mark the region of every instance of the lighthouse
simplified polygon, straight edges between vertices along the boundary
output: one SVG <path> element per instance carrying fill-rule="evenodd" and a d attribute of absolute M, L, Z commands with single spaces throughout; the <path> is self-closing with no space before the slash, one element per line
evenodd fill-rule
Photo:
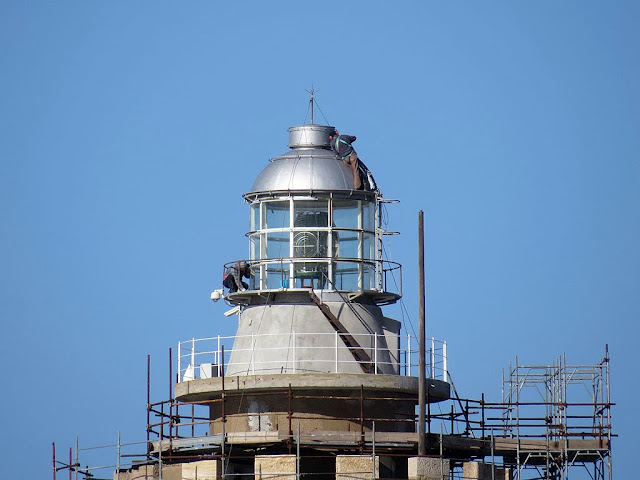
<path fill-rule="evenodd" d="M 332 478 L 340 468 L 339 455 L 362 454 L 373 436 L 404 434 L 394 440 L 405 449 L 414 450 L 415 438 L 405 436 L 415 431 L 415 412 L 418 401 L 418 353 L 399 321 L 385 316 L 383 306 L 397 302 L 402 296 L 402 265 L 383 258 L 381 210 L 386 201 L 378 189 L 354 189 L 353 172 L 330 148 L 330 136 L 335 134 L 334 126 L 311 124 L 289 127 L 288 151 L 269 160 L 244 196 L 249 210 L 247 259 L 229 259 L 224 269 L 243 263 L 250 267 L 246 290 L 220 292 L 239 321 L 236 336 L 181 342 L 178 354 L 178 381 L 175 387 L 175 399 L 209 406 L 209 437 L 220 438 L 222 452 L 236 441 L 250 456 L 268 453 L 275 456 L 291 454 L 294 443 L 299 450 L 297 471 L 308 468 Z M 428 402 L 438 402 L 450 398 L 446 374 L 446 345 L 433 346 L 428 367 Z M 223 471 L 255 473 L 258 463 L 235 461 L 230 455 Z M 332 460 L 319 462 L 317 456 L 331 445 Z M 388 458 L 388 470 L 395 471 L 393 456 Z"/>

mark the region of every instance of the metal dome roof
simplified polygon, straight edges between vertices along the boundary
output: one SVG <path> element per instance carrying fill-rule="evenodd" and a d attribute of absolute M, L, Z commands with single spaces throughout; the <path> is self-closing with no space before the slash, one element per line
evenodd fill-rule
<path fill-rule="evenodd" d="M 335 156 L 329 145 L 329 137 L 335 130 L 333 126 L 310 125 L 304 125 L 289 128 L 290 139 L 289 144 L 291 150 L 271 160 L 258 176 L 252 187 L 252 193 L 278 191 L 308 191 L 313 190 L 348 191 L 353 190 L 353 175 L 351 169 Z"/>

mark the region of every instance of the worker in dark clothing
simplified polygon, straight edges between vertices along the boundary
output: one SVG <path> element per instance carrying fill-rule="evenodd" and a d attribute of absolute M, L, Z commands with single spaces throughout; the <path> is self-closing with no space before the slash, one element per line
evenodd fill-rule
<path fill-rule="evenodd" d="M 356 137 L 351 135 L 340 135 L 336 129 L 334 135 L 330 136 L 330 144 L 331 148 L 338 158 L 339 158 L 353 171 L 353 183 L 354 189 L 359 190 L 363 188 L 361 177 L 359 170 L 359 160 L 357 154 L 351 144 L 356 140 Z"/>
<path fill-rule="evenodd" d="M 380 193 L 376 183 L 370 171 L 358 156 L 351 144 L 356 140 L 356 136 L 346 135 L 340 135 L 336 129 L 335 134 L 330 136 L 330 144 L 331 148 L 338 158 L 340 158 L 346 165 L 350 167 L 353 173 L 353 177 L 354 189 L 359 190 L 363 189 L 369 191 L 373 191 Z"/>
<path fill-rule="evenodd" d="M 248 264 L 244 261 L 240 261 L 227 269 L 223 278 L 223 286 L 229 289 L 229 293 L 234 293 L 238 291 L 244 291 L 249 288 L 248 284 L 243 281 L 242 278 L 250 278 L 251 272 Z"/>

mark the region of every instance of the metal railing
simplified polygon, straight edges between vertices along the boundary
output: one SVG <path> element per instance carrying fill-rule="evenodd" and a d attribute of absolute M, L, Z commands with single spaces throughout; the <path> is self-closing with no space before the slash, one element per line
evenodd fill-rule
<path fill-rule="evenodd" d="M 248 375 L 259 373 L 304 373 L 309 371 L 305 367 L 310 357 L 318 372 L 331 373 L 341 373 L 348 364 L 358 364 L 354 357 L 345 361 L 340 354 L 346 348 L 338 333 L 300 333 L 293 332 L 282 334 L 260 334 L 237 336 L 221 336 L 183 341 L 178 343 L 177 368 L 177 378 L 178 382 L 222 376 L 229 369 L 235 372 L 244 371 Z M 375 334 L 351 334 L 361 346 L 369 351 L 375 372 L 393 370 L 396 374 L 406 376 L 419 376 L 419 362 L 418 339 L 409 335 Z M 427 339 L 426 364 L 426 377 L 448 382 L 447 361 L 447 342 L 431 338 Z M 239 363 L 230 363 L 232 350 L 241 358 L 246 359 Z M 264 354 L 267 349 L 269 359 L 257 358 L 256 352 Z M 313 337 L 317 346 L 309 346 L 309 342 L 303 341 Z M 287 339 L 286 345 L 273 341 Z M 388 344 L 395 344 L 398 348 L 388 348 Z"/>
<path fill-rule="evenodd" d="M 337 291 L 368 292 L 375 292 L 394 295 L 398 297 L 402 297 L 402 264 L 386 260 L 343 258 L 325 258 L 283 257 L 247 260 L 237 260 L 226 263 L 223 267 L 223 277 L 229 268 L 245 261 L 249 266 L 252 274 L 249 279 L 243 279 L 248 285 L 250 290 L 258 291 L 265 290 L 279 290 L 293 288 L 302 288 L 309 286 L 319 289 L 325 289 Z"/>

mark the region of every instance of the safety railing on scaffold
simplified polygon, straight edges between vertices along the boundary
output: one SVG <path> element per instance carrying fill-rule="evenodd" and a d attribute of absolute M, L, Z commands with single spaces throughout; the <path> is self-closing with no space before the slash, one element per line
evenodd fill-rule
<path fill-rule="evenodd" d="M 300 333 L 292 332 L 283 334 L 259 334 L 239 336 L 221 336 L 183 341 L 178 343 L 177 368 L 177 382 L 222 376 L 229 368 L 233 371 L 244 371 L 248 374 L 283 372 L 283 360 L 286 365 L 286 373 L 304 373 L 304 365 L 311 357 L 318 372 L 329 373 L 342 373 L 349 364 L 359 363 L 355 358 L 344 360 L 340 353 L 346 348 L 342 341 L 338 332 L 330 333 Z M 416 338 L 409 335 L 375 334 L 350 334 L 370 354 L 374 372 L 391 371 L 403 376 L 419 376 L 419 352 Z M 426 377 L 448 382 L 447 359 L 447 342 L 430 337 L 426 343 Z M 243 362 L 230 363 L 232 350 Z M 309 338 L 315 339 L 312 345 L 304 340 Z M 388 348 L 389 344 L 395 344 L 398 348 Z M 261 355 L 255 355 L 259 351 Z"/>

